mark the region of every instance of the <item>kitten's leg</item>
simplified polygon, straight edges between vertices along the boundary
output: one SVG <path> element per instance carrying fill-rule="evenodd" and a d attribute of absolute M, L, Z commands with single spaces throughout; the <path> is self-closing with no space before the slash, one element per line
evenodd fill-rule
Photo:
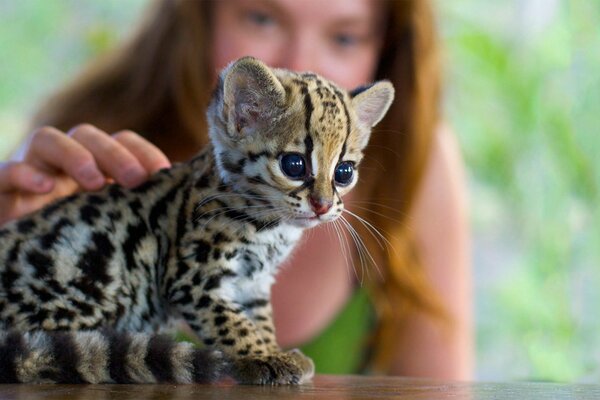
<path fill-rule="evenodd" d="M 198 334 L 205 345 L 219 349 L 230 356 L 232 361 L 231 375 L 241 383 L 256 384 L 296 384 L 310 380 L 314 374 L 314 363 L 297 350 L 282 352 L 276 343 L 269 302 L 263 306 L 261 311 L 255 310 L 250 313 L 244 306 L 205 294 L 197 299 L 193 304 L 175 304 L 192 329 Z"/>
<path fill-rule="evenodd" d="M 255 357 L 251 357 L 241 358 L 235 363 L 237 378 L 240 382 L 249 383 L 277 384 L 286 383 L 303 383 L 309 381 L 314 375 L 314 364 L 311 359 L 302 354 L 300 350 L 296 349 L 287 352 L 283 352 L 277 343 L 272 315 L 272 306 L 268 299 L 260 299 L 244 304 L 243 307 L 247 314 L 255 324 L 265 343 L 269 350 L 267 358 Z M 282 371 L 282 375 L 291 380 L 284 382 L 273 382 L 270 376 L 274 371 Z M 292 369 L 299 369 L 299 373 L 295 371 L 290 373 L 290 365 L 293 365 Z"/>

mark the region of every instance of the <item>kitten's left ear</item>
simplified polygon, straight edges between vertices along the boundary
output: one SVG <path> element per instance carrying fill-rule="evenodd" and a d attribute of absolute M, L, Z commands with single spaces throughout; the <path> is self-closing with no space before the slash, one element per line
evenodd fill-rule
<path fill-rule="evenodd" d="M 384 117 L 390 106 L 394 98 L 394 88 L 390 82 L 383 80 L 374 83 L 370 85 L 357 88 L 350 92 L 352 99 L 352 104 L 358 118 L 359 122 L 369 129 L 376 125 Z"/>
<path fill-rule="evenodd" d="M 285 90 L 280 82 L 270 69 L 262 62 L 252 57 L 244 57 L 231 64 L 223 73 L 223 93 L 224 111 L 227 115 L 229 135 L 240 137 L 244 137 L 269 128 L 273 124 L 273 119 L 285 104 Z"/>

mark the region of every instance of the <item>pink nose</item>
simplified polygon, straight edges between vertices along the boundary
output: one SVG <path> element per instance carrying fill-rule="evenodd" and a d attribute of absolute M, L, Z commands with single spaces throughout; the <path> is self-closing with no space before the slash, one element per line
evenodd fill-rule
<path fill-rule="evenodd" d="M 326 213 L 330 210 L 332 206 L 332 202 L 321 199 L 316 199 L 311 196 L 309 198 L 309 202 L 313 211 L 314 211 L 317 216 L 322 215 Z"/>

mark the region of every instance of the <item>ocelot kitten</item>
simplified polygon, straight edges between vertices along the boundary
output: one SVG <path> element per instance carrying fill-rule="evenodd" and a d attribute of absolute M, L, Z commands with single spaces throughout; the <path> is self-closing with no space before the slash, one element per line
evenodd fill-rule
<path fill-rule="evenodd" d="M 277 269 L 298 241 L 304 229 L 339 217 L 344 207 L 341 197 L 357 183 L 357 170 L 372 127 L 383 117 L 393 98 L 393 85 L 384 81 L 348 93 L 315 74 L 269 68 L 258 60 L 246 57 L 223 69 L 208 111 L 210 144 L 190 161 L 159 172 L 142 185 L 130 190 L 113 183 L 98 192 L 79 193 L 52 203 L 41 210 L 4 226 L 0 231 L 0 382 L 207 382 L 227 374 L 243 384 L 295 384 L 311 379 L 314 369 L 313 362 L 298 351 L 283 351 L 276 343 L 270 304 L 270 290 Z M 172 319 L 184 319 L 205 345 L 200 349 L 156 333 Z"/>

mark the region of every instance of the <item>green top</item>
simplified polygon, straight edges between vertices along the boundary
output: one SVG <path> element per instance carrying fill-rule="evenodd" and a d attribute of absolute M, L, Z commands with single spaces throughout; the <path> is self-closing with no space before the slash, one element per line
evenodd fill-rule
<path fill-rule="evenodd" d="M 301 350 L 315 362 L 316 372 L 320 374 L 353 374 L 358 373 L 365 357 L 366 341 L 373 324 L 373 310 L 365 289 L 358 289 L 349 302 L 329 327 L 316 338 L 307 344 L 302 346 Z"/>

